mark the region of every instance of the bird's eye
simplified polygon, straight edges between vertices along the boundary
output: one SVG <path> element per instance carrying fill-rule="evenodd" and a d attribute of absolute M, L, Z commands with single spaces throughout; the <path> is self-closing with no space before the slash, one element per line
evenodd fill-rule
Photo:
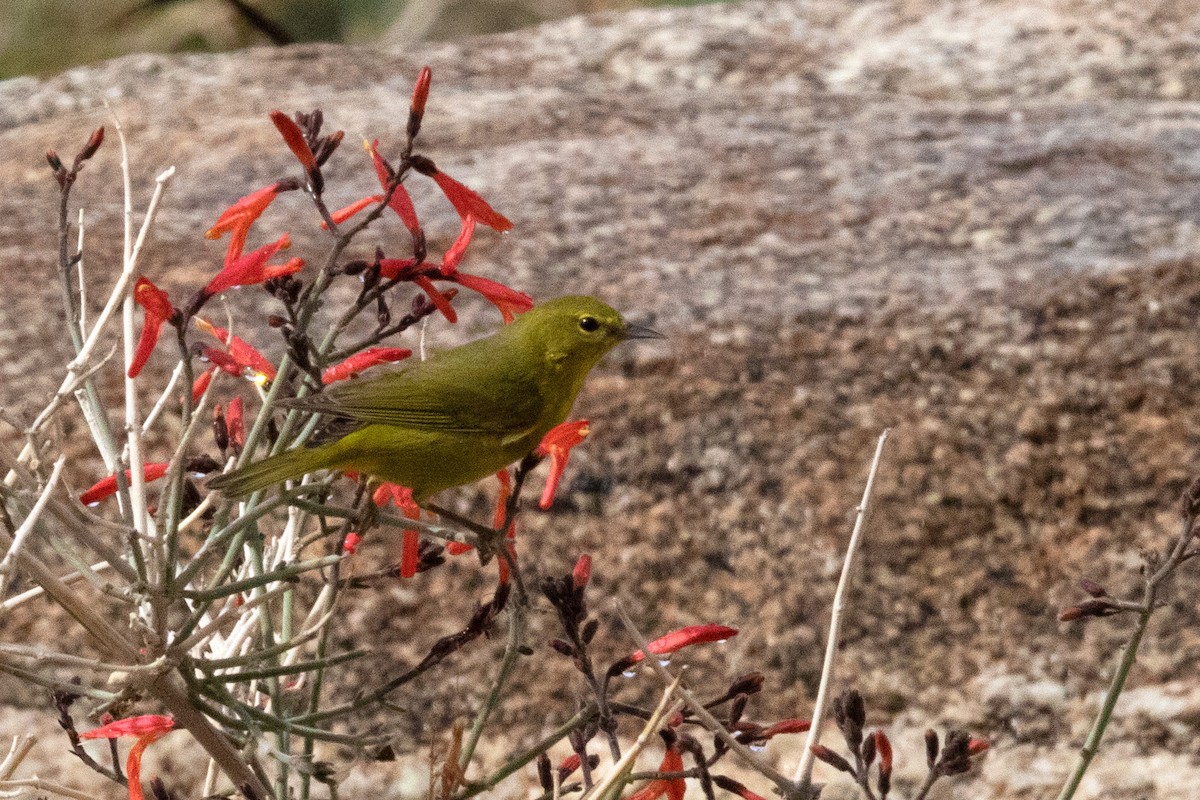
<path fill-rule="evenodd" d="M 600 323 L 595 317 L 589 316 L 580 317 L 579 326 L 584 332 L 594 332 L 600 327 Z"/>

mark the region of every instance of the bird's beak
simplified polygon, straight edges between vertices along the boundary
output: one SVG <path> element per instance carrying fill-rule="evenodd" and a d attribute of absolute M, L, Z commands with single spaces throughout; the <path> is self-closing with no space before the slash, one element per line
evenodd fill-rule
<path fill-rule="evenodd" d="M 623 339 L 666 339 L 664 335 L 648 327 L 634 324 L 626 324 L 624 328 L 623 335 Z"/>

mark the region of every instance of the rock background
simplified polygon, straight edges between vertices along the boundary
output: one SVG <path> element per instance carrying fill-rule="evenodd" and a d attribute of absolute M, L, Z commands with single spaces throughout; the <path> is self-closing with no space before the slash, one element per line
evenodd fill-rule
<path fill-rule="evenodd" d="M 1154 548 L 1175 526 L 1175 499 L 1196 469 L 1200 181 L 1200 10 L 1189 2 L 753 2 L 574 19 L 534 30 L 401 52 L 312 46 L 215 56 L 131 57 L 51 78 L 0 83 L 0 257 L 6 279 L 0 336 L 0 397 L 19 408 L 48 388 L 63 350 L 54 344 L 53 188 L 41 154 L 49 143 L 68 153 L 106 118 L 105 98 L 126 125 L 138 187 L 169 163 L 179 168 L 145 263 L 150 276 L 181 293 L 206 282 L 224 249 L 199 237 L 229 201 L 291 169 L 266 111 L 321 106 L 332 126 L 394 142 L 401 137 L 409 88 L 420 64 L 432 64 L 436 82 L 422 141 L 441 166 L 488 197 L 518 225 L 509 237 L 480 236 L 467 267 L 540 295 L 592 292 L 672 333 L 670 344 L 622 352 L 593 380 L 580 408 L 596 432 L 573 462 L 569 492 L 554 515 L 530 517 L 522 554 L 536 574 L 558 574 L 584 549 L 597 556 L 597 596 L 622 595 L 653 631 L 713 619 L 744 629 L 711 666 L 730 673 L 766 669 L 769 690 L 752 709 L 761 719 L 804 713 L 819 668 L 820 640 L 843 546 L 876 435 L 893 426 L 838 680 L 863 688 L 875 723 L 888 725 L 906 761 L 905 781 L 920 777 L 920 731 L 931 725 L 964 725 L 994 740 L 982 769 L 942 796 L 1028 798 L 1051 796 L 1068 768 L 1127 626 L 1120 620 L 1065 627 L 1054 620 L 1084 574 L 1122 592 L 1135 589 L 1138 548 Z M 1080 797 L 1190 798 L 1200 774 L 1200 695 L 1195 577 L 1187 573 L 1149 637 L 1103 754 Z M 405 614 L 443 614 L 447 633 L 491 579 L 464 561 L 411 585 L 362 598 L 347 628 L 403 660 L 429 644 L 407 641 Z M 88 268 L 99 288 L 119 249 L 115 148 L 105 146 L 79 187 L 90 217 Z M 429 712 L 411 730 L 419 749 L 469 706 L 469 691 L 428 684 Z M 330 173 L 335 205 L 373 186 L 366 162 L 348 147 Z M 566 693 L 514 703 L 506 721 L 521 742 Z M 317 245 L 298 197 L 263 223 L 291 229 L 300 255 Z M 456 229 L 450 209 L 438 205 L 429 222 L 436 252 Z M 412 793 L 421 767 L 395 766 L 390 790 Z M 384 767 L 359 765 L 352 781 L 380 781 Z M 614 655 L 628 649 L 615 625 L 605 628 Z M 483 508 L 483 495 L 466 491 L 458 501 Z"/>

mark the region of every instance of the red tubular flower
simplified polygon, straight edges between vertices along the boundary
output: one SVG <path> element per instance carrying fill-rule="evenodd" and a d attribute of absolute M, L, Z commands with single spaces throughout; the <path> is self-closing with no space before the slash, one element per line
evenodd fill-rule
<path fill-rule="evenodd" d="M 583 554 L 578 559 L 573 569 L 572 576 L 573 584 L 576 589 L 580 589 L 586 587 L 590 580 L 592 565 L 592 560 L 589 555 Z"/>
<path fill-rule="evenodd" d="M 493 517 L 493 527 L 499 529 L 504 523 L 507 516 L 507 505 L 512 492 L 512 482 L 511 477 L 507 470 L 500 470 L 496 475 L 500 483 L 500 491 L 498 495 Z M 516 522 L 514 518 L 509 524 L 506 534 L 506 547 L 511 558 L 516 561 L 515 538 Z M 500 584 L 507 584 L 510 577 L 510 568 L 507 560 L 503 558 L 497 559 Z"/>
<path fill-rule="evenodd" d="M 198 403 L 201 398 L 208 388 L 211 382 L 216 367 L 210 367 L 203 372 L 195 379 L 192 389 L 192 400 L 193 404 Z"/>
<path fill-rule="evenodd" d="M 455 323 L 458 319 L 455 311 L 451 305 L 450 298 L 437 289 L 429 278 L 422 275 L 414 278 L 414 282 L 428 294 L 430 300 L 450 323 Z"/>
<path fill-rule="evenodd" d="M 227 232 L 231 233 L 231 239 L 226 257 L 227 265 L 241 256 L 248 233 L 251 226 L 279 194 L 281 185 L 277 183 L 258 190 L 240 199 L 220 216 L 214 226 L 205 233 L 206 238 L 215 240 Z"/>
<path fill-rule="evenodd" d="M 481 294 L 501 311 L 505 323 L 511 323 L 517 314 L 523 313 L 533 308 L 533 301 L 530 296 L 487 278 L 454 271 L 445 278 Z"/>
<path fill-rule="evenodd" d="M 80 502 L 86 505 L 92 505 L 116 493 L 117 489 L 117 480 L 116 475 L 110 475 L 95 484 L 79 496 Z M 164 476 L 168 467 L 168 463 L 156 463 L 144 463 L 143 471 L 144 481 L 151 482 Z M 131 480 L 131 470 L 125 470 L 126 481 Z"/>
<path fill-rule="evenodd" d="M 777 735 L 807 732 L 811 727 L 811 721 L 802 719 L 789 719 L 777 722 L 767 727 L 760 732 L 756 738 L 762 740 L 769 739 Z"/>
<path fill-rule="evenodd" d="M 200 354 L 201 360 L 213 364 L 212 370 L 219 369 L 236 377 L 245 377 L 246 373 L 245 368 L 232 358 L 226 351 L 210 346 L 204 346 Z"/>
<path fill-rule="evenodd" d="M 361 199 L 341 209 L 331 212 L 330 216 L 335 223 L 339 224 L 351 218 L 372 205 L 383 201 L 383 195 L 372 195 Z M 321 228 L 327 229 L 327 224 L 322 222 Z"/>
<path fill-rule="evenodd" d="M 159 337 L 163 324 L 176 313 L 166 293 L 144 277 L 138 277 L 133 290 L 133 300 L 144 309 L 143 329 L 128 371 L 128 378 L 135 378 L 143 368 Z"/>
<path fill-rule="evenodd" d="M 232 374 L 248 375 L 257 383 L 272 381 L 276 376 L 276 370 L 272 364 L 253 347 L 237 336 L 232 336 L 224 329 L 214 325 L 203 318 L 196 317 L 196 325 L 213 336 L 226 346 L 225 356 L 238 368 Z M 230 372 L 229 364 L 223 359 L 213 358 L 214 354 L 206 350 L 206 354 L 216 365 Z"/>
<path fill-rule="evenodd" d="M 454 272 L 461 261 L 470 242 L 475 228 L 476 222 L 472 215 L 468 214 L 463 217 L 460 232 L 450 249 L 444 254 L 441 266 L 442 275 L 448 275 Z"/>
<path fill-rule="evenodd" d="M 726 776 L 718 775 L 713 775 L 712 778 L 714 783 L 720 787 L 743 798 L 743 800 L 766 800 L 763 797 L 751 791 L 745 786 L 739 782 Z"/>
<path fill-rule="evenodd" d="M 354 555 L 362 539 L 361 535 L 356 532 L 349 532 L 346 537 L 343 543 L 343 552 L 350 555 Z"/>
<path fill-rule="evenodd" d="M 413 498 L 411 489 L 394 483 L 382 483 L 375 492 L 372 499 L 377 506 L 385 506 L 390 502 L 401 509 L 402 513 L 406 518 L 416 520 L 420 518 L 421 509 Z M 403 533 L 402 552 L 400 568 L 400 577 L 409 578 L 416 574 L 419 563 L 419 532 L 412 529 L 405 529 Z"/>
<path fill-rule="evenodd" d="M 434 180 L 461 217 L 472 216 L 481 224 L 501 232 L 513 229 L 513 223 L 495 210 L 477 193 L 440 170 L 436 170 L 429 176 Z"/>
<path fill-rule="evenodd" d="M 560 777 L 560 781 L 570 775 L 581 766 L 581 759 L 578 753 L 573 753 L 562 760 L 558 767 Z"/>
<path fill-rule="evenodd" d="M 536 451 L 537 455 L 551 458 L 551 469 L 539 505 L 544 510 L 550 508 L 569 457 L 570 450 L 583 441 L 589 433 L 589 423 L 586 419 L 574 422 L 565 422 L 550 430 L 543 438 Z"/>
<path fill-rule="evenodd" d="M 242 397 L 238 396 L 229 402 L 226 418 L 229 439 L 229 443 L 235 453 L 241 453 L 245 443 L 244 408 Z"/>
<path fill-rule="evenodd" d="M 664 655 L 672 653 L 689 646 L 726 640 L 737 635 L 738 630 L 725 626 L 714 624 L 704 624 L 700 625 L 689 626 L 675 630 L 649 643 L 649 652 L 654 655 Z M 627 659 L 632 663 L 638 663 L 644 659 L 644 653 L 639 649 Z"/>
<path fill-rule="evenodd" d="M 293 274 L 303 268 L 304 262 L 299 258 L 291 258 L 286 263 L 277 265 L 268 265 L 267 261 L 281 250 L 290 247 L 290 236 L 285 234 L 276 241 L 259 248 L 246 255 L 227 260 L 225 266 L 210 282 L 204 289 L 204 294 L 211 296 L 238 286 L 251 285 L 262 283 L 270 279 Z"/>
<path fill-rule="evenodd" d="M 272 110 L 269 115 L 271 120 L 282 136 L 286 144 L 296 157 L 305 170 L 310 173 L 316 170 L 317 166 L 315 157 L 304 136 L 302 131 L 294 120 L 279 110 Z"/>
<path fill-rule="evenodd" d="M 410 107 L 410 113 L 419 118 L 424 114 L 425 108 L 429 93 L 431 81 L 431 70 L 429 66 L 424 66 L 420 71 L 414 87 L 412 99 Z"/>
<path fill-rule="evenodd" d="M 80 739 L 116 738 L 124 736 L 136 736 L 137 740 L 131 749 L 127 760 L 126 771 L 128 779 L 130 800 L 143 800 L 143 792 L 140 781 L 141 758 L 146 747 L 161 738 L 174 729 L 175 721 L 171 716 L 159 715 L 143 715 L 115 721 L 96 729 L 80 734 Z"/>
<path fill-rule="evenodd" d="M 381 364 L 398 362 L 412 355 L 412 351 L 404 348 L 386 347 L 371 347 L 337 364 L 327 368 L 322 373 L 322 383 L 326 385 L 338 381 L 354 377 L 368 368 Z"/>
<path fill-rule="evenodd" d="M 876 730 L 873 735 L 875 746 L 879 756 L 879 770 L 881 776 L 885 775 L 890 776 L 892 771 L 893 757 L 893 751 L 890 740 L 882 730 Z"/>
<path fill-rule="evenodd" d="M 683 779 L 656 779 L 649 782 L 646 786 L 630 795 L 626 800 L 655 800 L 665 794 L 669 800 L 682 800 L 687 785 Z M 683 763 L 681 753 L 677 746 L 669 746 L 657 771 L 667 773 L 683 771 Z"/>
<path fill-rule="evenodd" d="M 411 197 L 403 185 L 398 183 L 389 201 L 389 207 L 395 211 L 409 231 L 415 236 L 419 234 L 421 229 Z M 386 191 L 393 177 L 392 173 L 378 151 L 378 139 L 373 142 L 364 143 L 367 150 L 371 156 L 380 185 Z"/>

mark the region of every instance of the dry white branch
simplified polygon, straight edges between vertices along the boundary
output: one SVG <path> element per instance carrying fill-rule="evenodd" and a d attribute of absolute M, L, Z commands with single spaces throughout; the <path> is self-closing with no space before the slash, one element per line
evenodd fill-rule
<path fill-rule="evenodd" d="M 44 594 L 44 589 L 38 586 L 16 595 L 0 604 L 0 615 L 26 602 Z M 86 579 L 86 575 L 82 572 L 76 571 L 65 576 L 60 579 L 65 585 L 70 585 Z M 111 564 L 105 560 L 91 565 L 88 570 L 94 573 L 98 573 L 112 568 Z"/>
<path fill-rule="evenodd" d="M 26 737 L 14 737 L 8 753 L 0 765 L 0 782 L 9 779 L 29 753 L 37 741 L 37 736 L 28 736 Z"/>
<path fill-rule="evenodd" d="M 846 599 L 854 558 L 860 546 L 871 495 L 883 452 L 890 430 L 886 428 L 879 437 L 868 475 L 863 494 L 857 509 L 856 517 L 833 602 L 829 632 L 827 638 L 825 657 L 817 695 L 811 715 L 812 723 L 793 779 L 803 792 L 809 790 L 815 756 L 812 748 L 819 743 L 820 731 L 835 663 Z"/>
<path fill-rule="evenodd" d="M 59 481 L 66 459 L 66 455 L 60 455 L 55 463 L 50 477 L 26 518 L 13 534 L 12 541 L 8 551 L 0 564 L 0 596 L 5 595 L 14 560 L 17 558 L 29 535 L 35 527 Z"/>
<path fill-rule="evenodd" d="M 35 775 L 29 778 L 0 781 L 0 798 L 8 798 L 27 797 L 32 789 L 35 792 L 46 792 L 75 800 L 101 800 L 95 796 L 69 786 L 52 781 L 42 779 Z"/>

